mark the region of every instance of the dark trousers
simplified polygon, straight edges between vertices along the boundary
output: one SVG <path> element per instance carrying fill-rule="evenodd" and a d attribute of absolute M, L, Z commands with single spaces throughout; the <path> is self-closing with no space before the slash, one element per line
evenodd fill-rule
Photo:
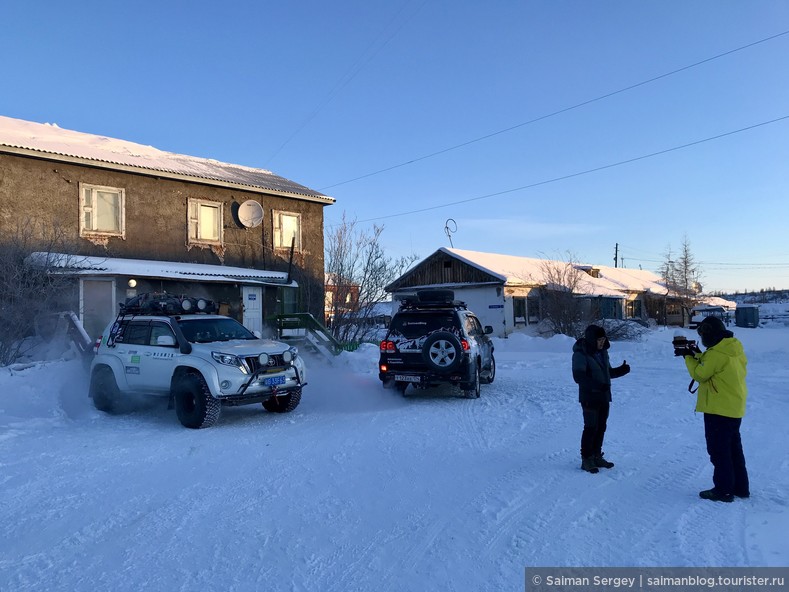
<path fill-rule="evenodd" d="M 587 458 L 602 454 L 602 447 L 607 424 L 607 420 L 609 415 L 610 405 L 608 401 L 593 403 L 582 403 L 584 426 L 581 439 L 581 454 L 582 458 Z"/>
<path fill-rule="evenodd" d="M 749 482 L 740 435 L 741 418 L 733 418 L 712 414 L 704 413 L 705 435 L 707 450 L 714 468 L 713 477 L 714 489 L 719 493 L 743 496 L 749 495 Z"/>

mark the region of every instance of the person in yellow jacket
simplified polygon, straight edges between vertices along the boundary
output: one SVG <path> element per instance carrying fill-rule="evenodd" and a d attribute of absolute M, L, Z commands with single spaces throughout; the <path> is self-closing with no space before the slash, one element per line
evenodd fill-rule
<path fill-rule="evenodd" d="M 735 497 L 746 498 L 750 496 L 749 480 L 741 440 L 740 429 L 745 410 L 747 394 L 746 379 L 747 360 L 742 343 L 725 326 L 722 320 L 716 317 L 707 317 L 699 325 L 697 330 L 705 350 L 702 354 L 697 348 L 683 357 L 691 378 L 698 382 L 696 411 L 704 413 L 705 436 L 707 449 L 713 468 L 713 488 L 699 493 L 700 498 L 714 501 L 731 502 Z"/>

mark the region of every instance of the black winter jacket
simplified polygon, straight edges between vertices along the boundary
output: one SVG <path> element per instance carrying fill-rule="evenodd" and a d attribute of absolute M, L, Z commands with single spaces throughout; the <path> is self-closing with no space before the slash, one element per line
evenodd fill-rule
<path fill-rule="evenodd" d="M 587 336 L 577 340 L 573 347 L 572 366 L 573 379 L 579 386 L 579 401 L 583 404 L 591 404 L 611 401 L 611 379 L 620 377 L 628 373 L 629 369 L 622 366 L 614 368 L 610 366 L 608 351 L 610 343 L 607 337 L 603 349 L 598 352 L 596 341 L 593 337 Z M 599 355 L 595 356 L 596 351 Z"/>

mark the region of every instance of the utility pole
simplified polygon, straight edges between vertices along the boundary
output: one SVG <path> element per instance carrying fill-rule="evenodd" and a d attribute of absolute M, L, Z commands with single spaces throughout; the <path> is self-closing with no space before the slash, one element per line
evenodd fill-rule
<path fill-rule="evenodd" d="M 618 260 L 618 243 L 615 243 L 615 247 L 614 264 L 615 269 L 618 265 L 617 266 Z"/>

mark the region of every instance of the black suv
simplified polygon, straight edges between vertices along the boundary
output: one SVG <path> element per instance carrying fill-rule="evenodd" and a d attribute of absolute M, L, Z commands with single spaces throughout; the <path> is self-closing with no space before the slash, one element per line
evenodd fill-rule
<path fill-rule="evenodd" d="M 379 378 L 385 388 L 395 388 L 404 393 L 409 384 L 417 388 L 426 388 L 446 383 L 458 386 L 466 398 L 478 398 L 480 394 L 480 384 L 493 382 L 496 370 L 493 353 L 494 347 L 488 335 L 493 331 L 491 326 L 482 327 L 478 318 L 467 308 L 465 303 L 455 300 L 453 290 L 421 290 L 403 299 L 400 310 L 393 317 L 386 336 L 380 345 Z"/>

